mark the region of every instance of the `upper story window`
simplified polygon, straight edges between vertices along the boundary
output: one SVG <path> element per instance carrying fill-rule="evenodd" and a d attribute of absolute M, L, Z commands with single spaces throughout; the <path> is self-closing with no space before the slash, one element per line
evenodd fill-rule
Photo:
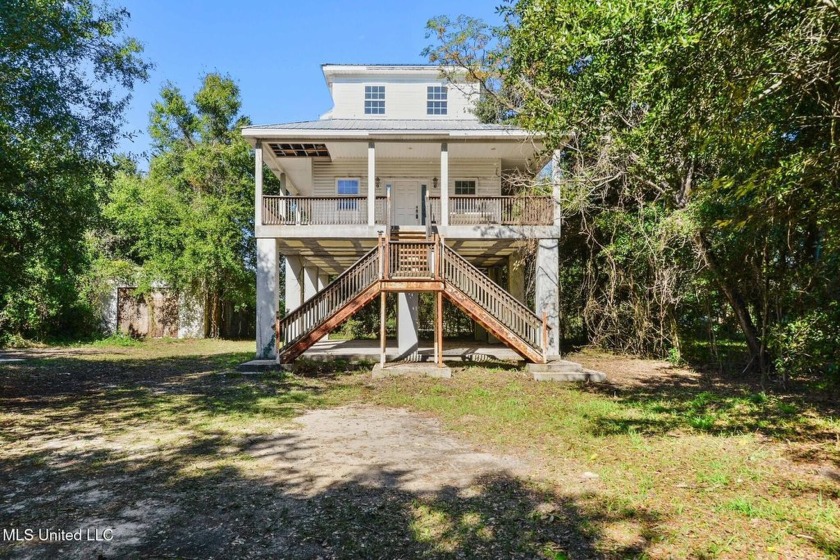
<path fill-rule="evenodd" d="M 385 86 L 365 86 L 365 99 L 364 114 L 381 115 L 385 115 Z"/>
<path fill-rule="evenodd" d="M 427 86 L 427 115 L 447 115 L 447 86 Z"/>
<path fill-rule="evenodd" d="M 336 190 L 338 195 L 346 195 L 351 196 L 359 194 L 360 182 L 360 178 L 336 178 Z M 337 209 L 342 210 L 357 210 L 357 200 L 341 200 L 337 202 Z"/>
<path fill-rule="evenodd" d="M 476 195 L 476 180 L 456 180 L 454 183 L 455 191 L 455 195 Z"/>

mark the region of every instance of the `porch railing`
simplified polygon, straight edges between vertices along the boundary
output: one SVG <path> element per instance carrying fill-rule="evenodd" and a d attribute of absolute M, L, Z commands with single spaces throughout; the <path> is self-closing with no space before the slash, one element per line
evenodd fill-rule
<path fill-rule="evenodd" d="M 263 225 L 363 225 L 368 223 L 368 199 L 364 196 L 306 197 L 278 196 L 263 196 Z M 383 224 L 387 213 L 386 197 L 376 197 L 375 204 L 375 215 L 376 223 Z"/>
<path fill-rule="evenodd" d="M 449 225 L 479 225 L 484 224 L 515 225 L 552 225 L 554 218 L 554 203 L 550 196 L 450 196 L 449 201 Z M 285 196 L 263 196 L 263 225 L 364 225 L 368 223 L 368 199 L 364 196 L 300 197 Z M 426 224 L 441 224 L 441 197 L 428 197 L 426 201 Z M 388 197 L 382 196 L 375 199 L 374 215 L 376 224 L 387 225 L 389 218 Z"/>
<path fill-rule="evenodd" d="M 552 198 L 548 196 L 449 196 L 449 225 L 456 225 L 497 224 L 502 225 L 552 225 L 554 218 L 554 207 Z M 427 204 L 427 219 L 436 224 L 440 224 L 441 210 L 440 197 L 429 197 Z"/>

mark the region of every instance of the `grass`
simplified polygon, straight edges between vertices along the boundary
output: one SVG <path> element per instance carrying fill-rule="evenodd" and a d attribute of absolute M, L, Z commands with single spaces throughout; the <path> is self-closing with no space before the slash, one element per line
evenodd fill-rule
<path fill-rule="evenodd" d="M 305 542 L 331 541 L 335 557 L 394 555 L 395 538 L 421 557 L 488 557 L 521 555 L 546 558 L 623 557 L 831 558 L 840 555 L 840 424 L 835 413 L 795 395 L 771 394 L 733 383 L 704 384 L 692 373 L 658 363 L 601 357 L 600 367 L 618 379 L 628 364 L 648 371 L 642 383 L 596 387 L 536 383 L 509 363 L 455 367 L 452 379 L 401 378 L 371 380 L 365 369 L 342 362 L 299 362 L 293 373 L 241 376 L 231 369 L 251 356 L 252 343 L 172 340 L 141 342 L 128 339 L 81 345 L 53 355 L 34 354 L 24 363 L 0 367 L 0 481 L 34 475 L 44 487 L 128 473 L 186 501 L 215 503 L 231 492 L 207 495 L 216 484 L 240 484 L 237 510 L 259 518 L 252 506 L 278 502 L 277 488 L 259 485 L 261 467 L 243 448 L 243 442 L 275 433 L 306 410 L 361 402 L 412 410 L 439 419 L 446 429 L 483 448 L 524 458 L 536 468 L 533 480 L 486 481 L 478 495 L 401 496 L 363 487 L 347 487 L 305 503 L 320 512 L 303 522 L 293 506 L 279 513 Z M 50 520 L 51 507 L 30 502 L 15 522 Z M 73 438 L 76 447 L 56 455 L 49 442 Z M 359 508 L 369 508 L 367 521 L 358 517 Z"/>

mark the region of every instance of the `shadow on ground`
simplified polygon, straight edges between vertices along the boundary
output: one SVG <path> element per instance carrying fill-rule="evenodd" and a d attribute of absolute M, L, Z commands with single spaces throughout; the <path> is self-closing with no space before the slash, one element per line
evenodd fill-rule
<path fill-rule="evenodd" d="M 245 469 L 252 461 L 279 462 L 318 443 L 296 437 L 294 431 L 275 434 L 269 446 L 277 456 L 254 456 L 254 446 L 266 445 L 265 436 L 233 439 L 213 426 L 214 420 L 235 418 L 246 431 L 252 421 L 296 417 L 305 407 L 322 404 L 331 391 L 347 389 L 350 377 L 337 375 L 326 381 L 275 375 L 253 378 L 219 373 L 244 358 L 240 353 L 145 360 L 98 361 L 88 357 L 60 358 L 19 365 L 0 371 L 0 404 L 7 417 L 0 426 L 3 450 L 0 454 L 0 527 L 36 531 L 35 541 L 0 541 L 0 556 L 8 558 L 257 558 L 623 558 L 643 555 L 663 520 L 654 512 L 612 507 L 595 494 L 549 489 L 502 471 L 483 474 L 464 486 L 444 486 L 429 493 L 405 490 L 413 465 L 371 467 L 327 487 L 314 490 L 305 471 L 262 472 L 260 468 Z M 119 448 L 108 435 L 153 430 L 191 430 L 187 443 Z M 37 539 L 38 528 L 68 531 L 113 528 L 111 542 L 42 542 Z M 602 527 L 623 521 L 639 526 L 642 538 L 606 549 Z"/>
<path fill-rule="evenodd" d="M 757 381 L 713 371 L 698 372 L 670 366 L 663 362 L 643 361 L 651 370 L 642 375 L 621 376 L 623 372 L 608 372 L 608 383 L 588 385 L 582 388 L 593 393 L 609 396 L 616 402 L 636 410 L 639 414 L 599 418 L 595 425 L 596 435 L 636 433 L 646 435 L 661 435 L 686 430 L 725 436 L 754 433 L 789 444 L 788 453 L 793 459 L 806 462 L 832 461 L 840 467 L 840 447 L 836 446 L 840 411 L 838 401 L 790 388 L 764 392 Z M 624 363 L 631 367 L 634 359 L 613 359 L 611 367 L 618 368 Z M 610 377 L 619 379 L 611 382 Z"/>

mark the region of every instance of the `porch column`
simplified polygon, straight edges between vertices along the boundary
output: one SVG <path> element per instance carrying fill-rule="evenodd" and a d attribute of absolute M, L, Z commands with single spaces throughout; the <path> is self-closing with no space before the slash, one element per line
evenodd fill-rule
<path fill-rule="evenodd" d="M 302 274 L 302 265 L 299 257 L 295 256 L 285 256 L 285 310 L 286 314 L 298 308 L 303 303 L 302 292 L 302 285 L 303 281 Z"/>
<path fill-rule="evenodd" d="M 255 230 L 263 224 L 262 216 L 263 179 L 263 161 L 262 142 L 257 139 L 255 146 Z"/>
<path fill-rule="evenodd" d="M 441 215 L 439 224 L 442 226 L 449 226 L 449 176 L 448 153 L 448 143 L 441 143 L 440 172 L 440 207 Z"/>
<path fill-rule="evenodd" d="M 329 279 L 328 275 L 319 269 L 318 274 L 317 286 L 317 290 L 320 291 L 324 289 L 329 283 Z M 329 340 L 329 334 L 325 334 L 320 340 Z"/>
<path fill-rule="evenodd" d="M 375 198 L 376 194 L 375 187 L 376 178 L 375 157 L 375 142 L 368 142 L 368 191 L 367 196 L 368 218 L 367 216 L 368 225 L 375 226 Z"/>
<path fill-rule="evenodd" d="M 494 283 L 499 284 L 499 268 L 494 266 L 488 269 L 488 276 Z M 500 341 L 490 333 L 488 331 L 487 336 L 487 342 L 490 344 L 498 344 Z"/>
<path fill-rule="evenodd" d="M 397 325 L 398 337 L 398 358 L 405 358 L 411 355 L 417 351 L 419 345 L 418 324 L 419 293 L 401 293 L 397 293 L 398 303 Z"/>
<path fill-rule="evenodd" d="M 278 268 L 278 255 L 276 239 L 257 238 L 257 263 L 256 278 L 257 282 L 256 337 L 256 358 L 261 359 L 270 359 L 276 357 L 275 326 L 275 321 L 279 303 Z"/>
<path fill-rule="evenodd" d="M 563 176 L 560 162 L 562 154 L 562 150 L 555 150 L 552 157 L 551 176 L 552 184 L 553 212 L 553 225 L 559 228 L 561 225 L 562 212 L 561 201 L 561 185 Z M 558 235 L 559 238 L 559 230 Z"/>
<path fill-rule="evenodd" d="M 303 282 L 303 300 L 304 302 L 311 298 L 318 290 L 319 269 L 316 267 L 306 266 L 304 267 Z"/>
<path fill-rule="evenodd" d="M 508 292 L 520 302 L 525 303 L 525 270 L 524 263 L 519 261 L 520 255 L 514 253 L 509 255 L 507 264 L 508 270 Z"/>
<path fill-rule="evenodd" d="M 548 356 L 559 356 L 559 287 L 558 283 L 559 261 L 558 239 L 540 239 L 537 251 L 536 262 L 535 303 L 535 311 L 541 318 L 546 312 L 548 324 L 551 328 L 549 332 L 547 352 Z"/>

